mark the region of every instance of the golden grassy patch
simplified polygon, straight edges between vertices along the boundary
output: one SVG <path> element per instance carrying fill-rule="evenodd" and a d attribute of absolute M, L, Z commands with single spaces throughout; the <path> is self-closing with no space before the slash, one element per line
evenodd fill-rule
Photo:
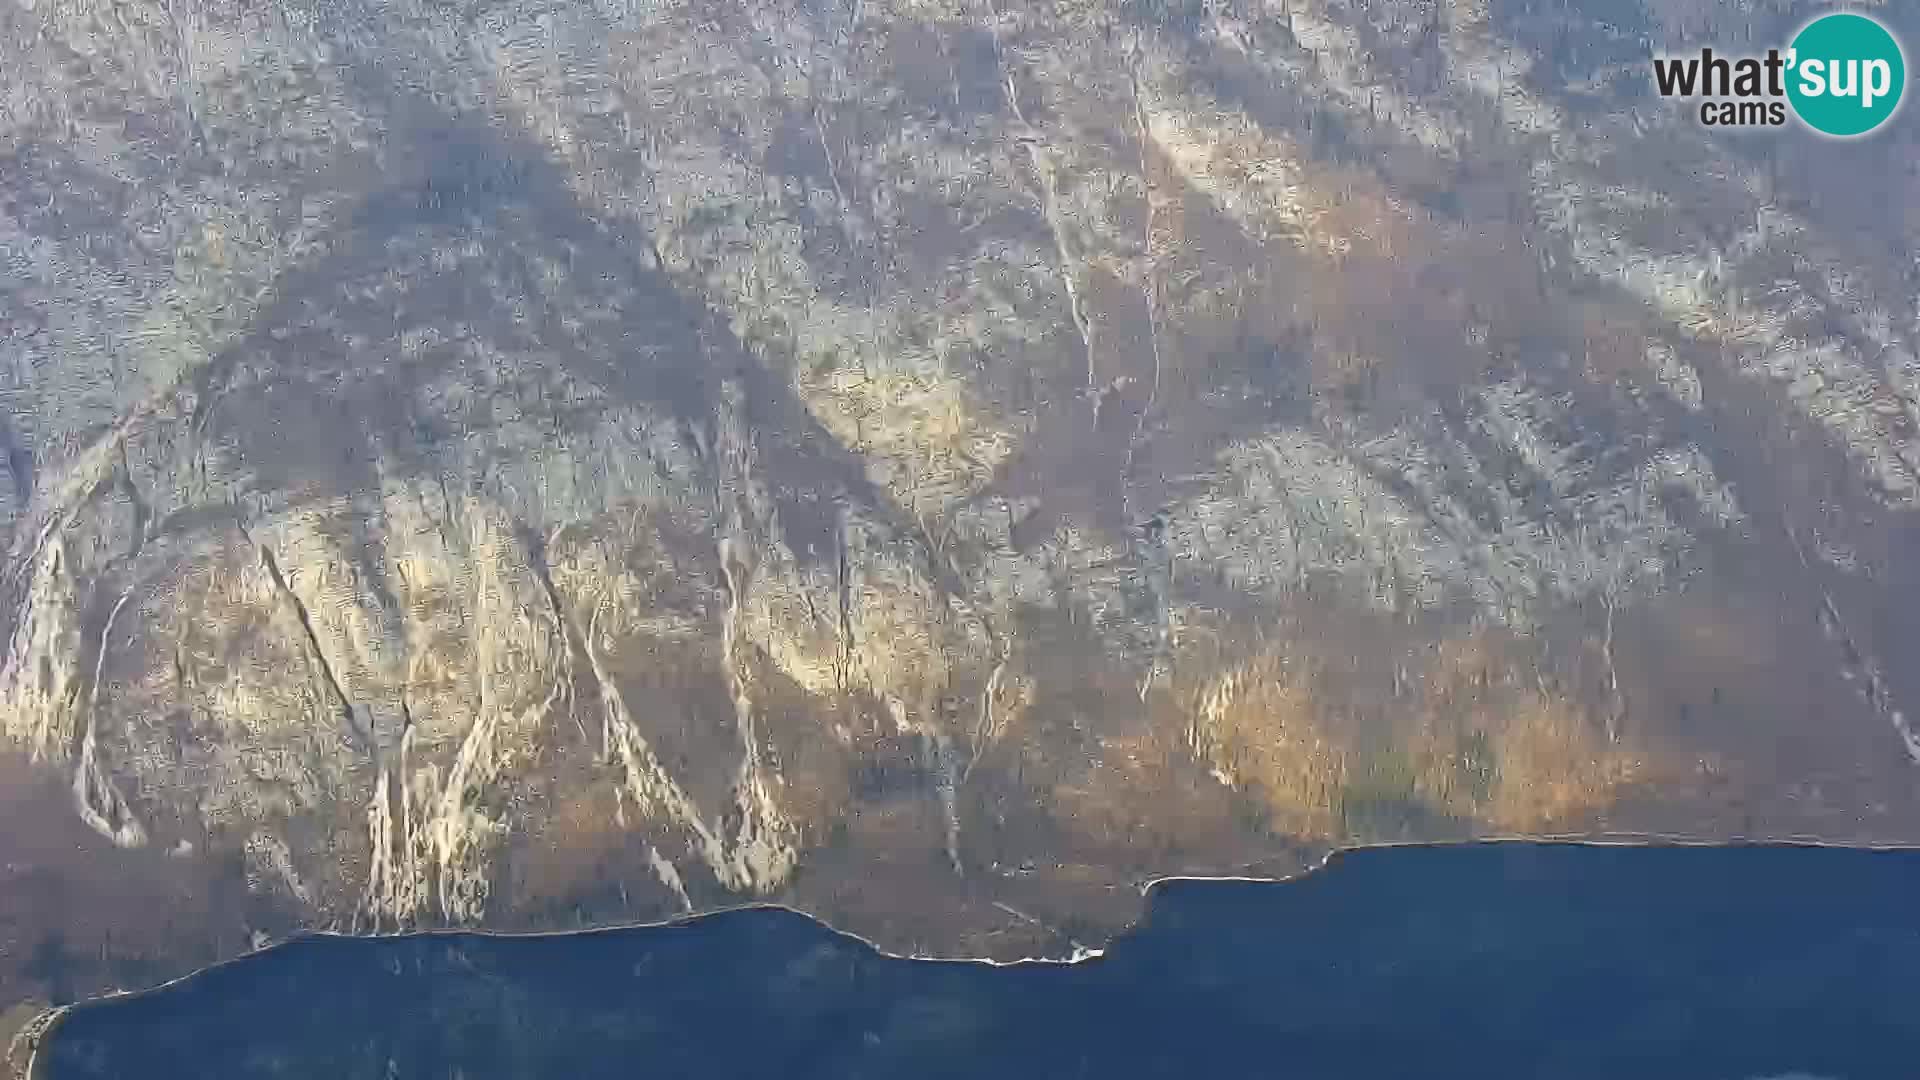
<path fill-rule="evenodd" d="M 1194 749 L 1225 781 L 1259 796 L 1276 831 L 1316 840 L 1343 841 L 1491 832 L 1534 832 L 1578 824 L 1612 803 L 1640 769 L 1637 755 L 1609 742 L 1596 712 L 1548 692 L 1478 636 L 1441 645 L 1418 672 L 1410 672 L 1393 701 L 1378 708 L 1340 708 L 1332 703 L 1346 698 L 1325 686 L 1329 671 L 1305 650 L 1273 647 L 1215 678 L 1190 699 Z"/>
<path fill-rule="evenodd" d="M 1349 748 L 1330 736 L 1323 712 L 1314 694 L 1311 673 L 1285 656 L 1269 652 L 1219 680 L 1200 703 L 1194 722 L 1195 746 L 1221 776 L 1237 787 L 1253 788 L 1267 800 L 1275 830 L 1314 839 L 1327 839 L 1340 835 L 1340 803 L 1347 781 Z"/>

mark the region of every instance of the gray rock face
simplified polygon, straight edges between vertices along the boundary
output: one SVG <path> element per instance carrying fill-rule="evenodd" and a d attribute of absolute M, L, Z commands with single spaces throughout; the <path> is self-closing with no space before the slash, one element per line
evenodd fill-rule
<path fill-rule="evenodd" d="M 102 850 L 32 863 L 56 881 L 150 880 L 158 862 L 232 904 L 168 918 L 277 935 L 298 927 L 576 926 L 777 897 L 900 949 L 1015 955 L 1088 943 L 1133 914 L 1114 889 L 1167 873 L 1276 872 L 1332 844 L 1547 831 L 1915 840 L 1913 675 L 1894 662 L 1915 628 L 1920 369 L 1913 360 L 1920 191 L 1911 125 L 1846 146 L 1793 133 L 1719 138 L 1648 94 L 1645 55 L 1735 25 L 1772 41 L 1804 15 L 1780 5 L 1441 3 L 515 3 L 294 6 L 0 0 L 0 531 L 6 544 L 0 734 L 45 779 Z M 136 980 L 236 946 L 167 951 L 158 914 L 109 916 L 54 951 L 82 989 Z M 9 1000 L 46 991 L 51 975 L 23 962 L 0 973 Z"/>

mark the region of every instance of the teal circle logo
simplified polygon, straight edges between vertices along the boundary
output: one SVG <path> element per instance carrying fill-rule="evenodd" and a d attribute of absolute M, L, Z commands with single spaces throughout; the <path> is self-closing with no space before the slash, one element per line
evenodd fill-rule
<path fill-rule="evenodd" d="M 1891 119 L 1899 107 L 1907 79 L 1903 51 L 1894 36 L 1874 18 L 1849 12 L 1824 15 L 1805 26 L 1790 44 L 1787 94 L 1796 114 L 1813 130 L 1834 137 L 1854 137 L 1873 131 Z"/>

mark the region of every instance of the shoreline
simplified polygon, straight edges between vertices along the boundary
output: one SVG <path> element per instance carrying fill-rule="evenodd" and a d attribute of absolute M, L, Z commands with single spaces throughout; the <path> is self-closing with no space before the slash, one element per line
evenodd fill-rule
<path fill-rule="evenodd" d="M 1151 912 L 1151 905 L 1095 948 L 1078 944 L 1068 956 L 1033 956 L 1009 960 L 981 957 L 910 954 L 889 949 L 854 931 L 844 929 L 809 911 L 774 901 L 726 906 L 659 920 L 614 923 L 577 929 L 509 931 L 474 928 L 441 927 L 385 933 L 353 933 L 329 930 L 306 931 L 144 988 L 114 991 L 53 1007 L 29 1019 L 11 1039 L 5 1057 L 12 1063 L 24 1051 L 18 1080 L 38 1080 L 38 1050 L 70 1013 L 125 999 L 156 994 L 223 968 L 290 946 L 315 941 L 378 941 L 450 937 L 528 940 L 599 935 L 684 926 L 726 915 L 757 911 L 783 912 L 805 918 L 833 936 L 849 939 L 882 958 L 918 963 L 975 964 L 998 968 L 1033 966 L 1070 966 L 1101 959 L 1116 942 L 1143 929 Z M 1653 833 L 1570 833 L 1564 834 L 1488 836 L 1462 840 L 1373 842 L 1332 848 L 1297 873 L 1275 877 L 1238 875 L 1174 874 L 1153 877 L 1139 886 L 1140 895 L 1150 898 L 1156 888 L 1174 882 L 1230 882 L 1250 884 L 1287 884 L 1322 874 L 1339 858 L 1358 853 L 1409 848 L 1446 849 L 1500 845 L 1642 848 L 1730 848 L 1745 847 L 1834 849 L 1867 853 L 1920 851 L 1920 843 L 1845 843 L 1807 836 L 1717 839 Z M 1031 918 L 996 902 L 1010 917 Z"/>

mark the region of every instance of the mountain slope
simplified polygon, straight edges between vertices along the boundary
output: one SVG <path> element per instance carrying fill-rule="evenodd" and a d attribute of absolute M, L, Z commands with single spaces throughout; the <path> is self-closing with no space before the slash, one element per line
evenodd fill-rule
<path fill-rule="evenodd" d="M 0 10 L 0 283 L 6 565 L 0 727 L 40 777 L 32 821 L 77 813 L 109 851 L 32 857 L 53 882 L 152 878 L 155 861 L 231 901 L 225 914 L 101 914 L 40 963 L 5 971 L 11 995 L 142 979 L 236 946 L 161 946 L 170 918 L 245 927 L 574 926 L 777 897 L 900 948 L 1021 955 L 1091 941 L 1134 914 L 1115 887 L 1166 873 L 1282 872 L 1340 843 L 1599 830 L 1892 842 L 1914 839 L 1913 676 L 1892 662 L 1913 628 L 1916 475 L 1916 160 L 1911 123 L 1854 146 L 1785 134 L 1717 138 L 1648 94 L 1644 57 L 1733 26 L 1781 39 L 1806 12 L 1729 0 L 1665 15 L 1580 3 L 537 4 L 339 5 L 13 3 Z M 50 930 L 23 913 L 9 934 L 33 942 Z"/>

